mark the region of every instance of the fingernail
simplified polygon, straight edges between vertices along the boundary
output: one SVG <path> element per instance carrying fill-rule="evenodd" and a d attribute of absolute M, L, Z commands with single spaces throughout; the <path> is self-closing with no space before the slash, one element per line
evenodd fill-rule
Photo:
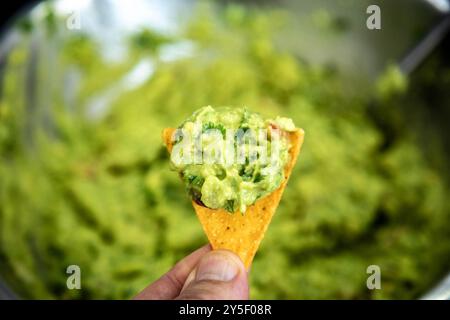
<path fill-rule="evenodd" d="M 216 250 L 209 253 L 205 255 L 199 263 L 196 273 L 196 280 L 210 280 L 223 281 L 225 282 L 230 281 L 235 278 L 240 271 L 242 264 L 237 256 L 232 253 L 228 251 L 220 250 Z"/>

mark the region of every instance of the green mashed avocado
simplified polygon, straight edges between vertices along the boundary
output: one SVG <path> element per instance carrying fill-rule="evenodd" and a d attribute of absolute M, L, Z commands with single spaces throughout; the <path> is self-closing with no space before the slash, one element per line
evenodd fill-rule
<path fill-rule="evenodd" d="M 399 72 L 389 72 L 377 89 L 383 94 L 376 109 L 370 107 L 372 87 L 355 90 L 355 83 L 330 66 L 313 65 L 274 45 L 278 27 L 293 17 L 286 11 L 255 11 L 228 5 L 220 14 L 203 7 L 174 38 L 157 36 L 151 29 L 140 32 L 128 42 L 128 54 L 122 61 L 110 61 L 101 54 L 100 45 L 91 37 L 66 28 L 66 17 L 54 16 L 56 31 L 48 32 L 39 15 L 33 18 L 31 31 L 23 31 L 2 67 L 0 106 L 0 277 L 20 296 L 26 298 L 93 299 L 130 298 L 169 269 L 177 261 L 207 242 L 178 176 L 170 171 L 170 159 L 159 134 L 165 128 L 181 123 L 200 106 L 246 106 L 274 120 L 278 114 L 287 116 L 309 133 L 301 156 L 263 242 L 253 262 L 250 274 L 251 299 L 404 299 L 420 297 L 450 270 L 450 211 L 448 179 L 448 158 L 443 157 L 442 136 L 427 112 L 449 106 L 450 68 L 433 58 L 413 78 L 398 80 Z M 149 78 L 133 87 L 119 88 L 115 85 L 140 63 L 141 59 L 153 59 L 154 71 Z M 161 58 L 162 46 L 178 39 L 190 41 L 195 49 L 192 55 L 175 60 Z M 67 290 L 67 270 L 71 264 L 81 268 L 81 290 Z M 381 268 L 381 290 L 368 290 L 366 283 L 370 264 Z M 105 91 L 111 99 L 100 113 L 96 102 Z M 29 70 L 31 59 L 37 68 Z M 248 172 L 249 180 L 258 178 Z M 37 42 L 35 36 L 47 37 Z"/>
<path fill-rule="evenodd" d="M 210 105 L 199 109 L 179 127 L 178 134 L 172 152 L 172 163 L 174 167 L 180 174 L 192 199 L 203 205 L 212 209 L 222 208 L 232 213 L 238 210 L 243 214 L 248 206 L 277 189 L 283 180 L 283 171 L 289 157 L 289 140 L 281 131 L 295 131 L 295 126 L 291 119 L 279 117 L 265 120 L 259 114 L 252 112 L 245 108 L 235 108 L 225 107 L 213 109 Z M 174 156 L 179 151 L 179 158 L 174 162 Z"/>

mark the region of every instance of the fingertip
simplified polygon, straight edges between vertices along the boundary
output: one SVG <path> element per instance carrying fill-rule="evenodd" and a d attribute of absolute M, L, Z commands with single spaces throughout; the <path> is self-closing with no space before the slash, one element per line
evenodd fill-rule
<path fill-rule="evenodd" d="M 204 255 L 200 260 L 197 267 L 196 276 L 196 280 L 208 280 L 223 281 L 225 282 L 230 281 L 236 277 L 241 272 L 245 271 L 245 268 L 241 260 L 237 255 L 230 251 L 226 250 L 213 250 Z"/>
<path fill-rule="evenodd" d="M 199 261 L 198 265 L 188 278 L 182 291 L 178 299 L 248 299 L 249 292 L 248 285 L 248 277 L 246 269 L 241 259 L 234 253 L 228 250 L 214 250 L 205 254 Z"/>

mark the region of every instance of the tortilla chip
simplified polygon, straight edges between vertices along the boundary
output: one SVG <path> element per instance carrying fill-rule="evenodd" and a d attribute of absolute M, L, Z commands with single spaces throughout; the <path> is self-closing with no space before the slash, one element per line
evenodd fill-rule
<path fill-rule="evenodd" d="M 289 151 L 290 156 L 290 160 L 286 165 L 284 171 L 284 179 L 279 188 L 270 194 L 256 201 L 254 205 L 248 207 L 244 215 L 237 212 L 232 214 L 223 209 L 211 209 L 200 205 L 193 201 L 193 206 L 213 249 L 225 249 L 230 250 L 239 255 L 246 267 L 249 268 L 263 237 L 278 206 L 280 200 L 298 156 L 304 137 L 304 132 L 301 128 L 296 131 L 288 134 L 291 141 L 291 147 Z M 166 128 L 163 132 L 163 140 L 170 153 L 172 149 L 173 135 L 176 129 Z"/>

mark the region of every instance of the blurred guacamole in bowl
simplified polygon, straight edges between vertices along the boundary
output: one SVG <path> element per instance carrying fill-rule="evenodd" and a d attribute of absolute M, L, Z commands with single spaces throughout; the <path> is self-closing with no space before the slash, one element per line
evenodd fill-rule
<path fill-rule="evenodd" d="M 428 96 L 414 87 L 422 83 L 409 83 L 392 67 L 373 89 L 357 90 L 331 66 L 312 65 L 275 45 L 276 28 L 289 18 L 289 12 L 249 10 L 231 4 L 218 13 L 207 6 L 201 8 L 179 34 L 164 36 L 151 29 L 140 30 L 127 39 L 126 57 L 115 62 L 105 58 L 99 45 L 88 33 L 57 31 L 58 17 L 50 12 L 42 18 L 42 23 L 21 21 L 19 39 L 8 55 L 2 70 L 0 105 L 0 276 L 19 296 L 29 298 L 129 298 L 169 269 L 175 262 L 207 241 L 177 176 L 170 171 L 168 156 L 159 136 L 162 129 L 181 122 L 200 105 L 245 105 L 271 119 L 282 113 L 301 125 L 309 133 L 302 155 L 252 267 L 251 275 L 251 297 L 255 299 L 359 299 L 416 298 L 425 292 L 450 269 L 450 215 L 448 182 L 442 168 L 444 153 L 438 139 L 422 141 L 425 136 L 419 123 Z M 117 87 L 117 82 L 143 61 L 151 61 L 151 76 L 131 87 L 127 80 Z M 376 264 L 381 268 L 382 290 L 367 290 L 367 267 Z M 450 85 L 450 70 L 431 65 L 421 73 L 430 84 L 432 76 L 444 79 L 443 87 Z M 81 290 L 68 290 L 66 268 L 77 264 L 81 270 Z M 163 52 L 181 41 L 192 48 L 192 54 L 165 60 Z M 46 40 L 44 46 L 34 47 L 36 37 Z M 376 111 L 370 103 L 374 95 L 378 97 Z"/>

